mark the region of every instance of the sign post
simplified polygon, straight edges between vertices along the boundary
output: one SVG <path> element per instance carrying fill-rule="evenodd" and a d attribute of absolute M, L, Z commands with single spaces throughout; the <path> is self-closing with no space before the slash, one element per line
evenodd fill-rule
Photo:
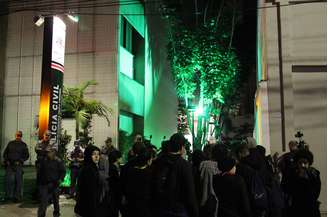
<path fill-rule="evenodd" d="M 54 141 L 58 148 L 61 126 L 61 107 L 62 95 L 63 79 L 64 67 L 65 45 L 66 25 L 61 19 L 55 16 L 45 18 L 43 47 L 42 68 L 40 103 L 39 116 L 39 139 L 43 138 L 44 131 L 49 130 L 51 134 L 51 139 Z"/>

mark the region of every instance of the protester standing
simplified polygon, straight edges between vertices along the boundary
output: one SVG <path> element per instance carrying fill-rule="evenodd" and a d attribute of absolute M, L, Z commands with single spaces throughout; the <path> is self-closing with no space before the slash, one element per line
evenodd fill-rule
<path fill-rule="evenodd" d="M 59 197 L 59 186 L 60 182 L 64 179 L 66 171 L 64 164 L 56 155 L 56 149 L 53 147 L 48 147 L 45 151 L 47 156 L 43 160 L 39 162 L 40 164 L 38 189 L 39 195 L 39 202 L 40 202 L 38 210 L 38 217 L 45 217 L 48 204 L 51 199 L 54 207 L 53 216 L 58 217 L 60 216 Z"/>
<path fill-rule="evenodd" d="M 23 166 L 24 162 L 29 158 L 29 154 L 26 143 L 22 141 L 22 135 L 23 137 L 22 131 L 17 131 L 15 135 L 15 140 L 10 141 L 5 149 L 3 154 L 5 165 L 5 194 L 7 199 L 17 202 L 21 201 L 23 196 Z"/>

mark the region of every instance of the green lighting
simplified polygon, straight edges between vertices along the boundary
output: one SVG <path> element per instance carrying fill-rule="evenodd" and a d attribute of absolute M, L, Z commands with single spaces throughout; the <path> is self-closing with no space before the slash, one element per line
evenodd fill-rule
<path fill-rule="evenodd" d="M 70 187 L 71 185 L 71 171 L 70 169 L 66 169 L 66 173 L 64 179 L 60 184 L 60 187 Z"/>
<path fill-rule="evenodd" d="M 197 107 L 197 110 L 196 108 L 195 114 L 199 115 L 203 115 L 204 110 L 203 107 Z"/>
<path fill-rule="evenodd" d="M 133 132 L 133 118 L 129 116 L 122 114 L 120 114 L 119 117 L 119 126 L 120 130 L 122 130 L 128 133 L 128 134 L 132 134 Z"/>
<path fill-rule="evenodd" d="M 67 14 L 67 17 L 74 22 L 78 22 L 79 20 L 79 16 L 75 15 Z"/>

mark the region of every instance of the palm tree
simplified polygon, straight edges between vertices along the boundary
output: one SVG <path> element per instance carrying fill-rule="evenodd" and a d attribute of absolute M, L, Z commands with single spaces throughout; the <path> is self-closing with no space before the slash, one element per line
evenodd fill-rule
<path fill-rule="evenodd" d="M 111 110 L 108 107 L 98 100 L 86 99 L 84 97 L 85 90 L 90 86 L 97 85 L 97 81 L 91 80 L 86 82 L 85 82 L 80 85 L 76 87 L 65 87 L 64 85 L 63 93 L 62 112 L 64 117 L 74 117 L 76 124 L 75 133 L 76 131 L 76 139 L 79 139 L 80 126 L 86 126 L 88 122 L 92 119 L 92 115 L 96 115 L 100 117 L 104 117 L 109 125 L 109 115 L 111 114 Z"/>

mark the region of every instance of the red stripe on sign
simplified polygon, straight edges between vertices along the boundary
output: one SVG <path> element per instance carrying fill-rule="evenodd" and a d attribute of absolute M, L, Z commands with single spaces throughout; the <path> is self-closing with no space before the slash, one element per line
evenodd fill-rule
<path fill-rule="evenodd" d="M 64 73 L 64 67 L 60 65 L 55 63 L 51 63 L 51 68 L 58 70 Z"/>

